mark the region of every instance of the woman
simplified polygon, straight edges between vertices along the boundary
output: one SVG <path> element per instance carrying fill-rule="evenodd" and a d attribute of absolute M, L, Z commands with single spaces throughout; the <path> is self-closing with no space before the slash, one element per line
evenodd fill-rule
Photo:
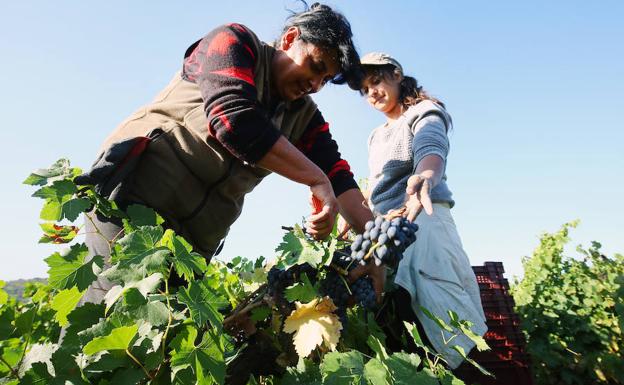
<path fill-rule="evenodd" d="M 122 207 L 131 203 L 140 203 L 155 209 L 165 218 L 165 225 L 185 237 L 195 249 L 209 260 L 218 250 L 231 225 L 241 213 L 245 195 L 273 171 L 295 182 L 309 186 L 311 194 L 322 202 L 323 210 L 308 217 L 307 231 L 320 239 L 330 234 L 338 210 L 359 230 L 372 217 L 370 211 L 360 206 L 362 196 L 346 161 L 342 159 L 325 121 L 308 94 L 318 92 L 327 82 L 359 84 L 359 57 L 353 45 L 351 28 L 345 17 L 327 6 L 315 3 L 307 10 L 289 17 L 280 37 L 273 45 L 262 42 L 249 28 L 239 24 L 230 24 L 216 28 L 186 50 L 181 69 L 166 88 L 150 103 L 137 111 L 119 126 L 103 144 L 100 155 L 90 172 L 77 179 L 79 183 L 95 185 L 102 194 L 118 202 Z M 109 243 L 100 234 L 111 240 L 122 232 L 121 224 L 106 218 L 90 216 L 87 224 L 89 252 L 109 258 Z M 111 284 L 101 277 L 89 289 L 82 302 L 100 302 Z"/>
<path fill-rule="evenodd" d="M 372 131 L 368 140 L 369 160 L 369 191 L 368 203 L 374 212 L 383 214 L 406 207 L 404 214 L 420 226 L 416 242 L 406 250 L 397 270 L 395 282 L 400 288 L 396 298 L 407 297 L 415 317 L 405 316 L 418 321 L 430 343 L 437 351 L 445 356 L 451 368 L 456 368 L 462 361 L 462 356 L 445 344 L 438 326 L 423 313 L 422 307 L 449 322 L 448 309 L 456 312 L 459 318 L 473 322 L 473 331 L 482 336 L 487 329 L 476 279 L 462 245 L 450 212 L 455 202 L 446 182 L 445 168 L 449 145 L 447 135 L 452 123 L 443 103 L 431 97 L 419 87 L 416 79 L 404 75 L 402 67 L 394 58 L 382 53 L 369 53 L 361 59 L 365 74 L 361 92 L 371 107 L 385 114 L 386 122 Z M 475 345 L 467 338 L 462 336 L 454 339 L 452 344 L 462 346 L 467 354 Z M 423 207 L 428 215 L 418 215 Z"/>

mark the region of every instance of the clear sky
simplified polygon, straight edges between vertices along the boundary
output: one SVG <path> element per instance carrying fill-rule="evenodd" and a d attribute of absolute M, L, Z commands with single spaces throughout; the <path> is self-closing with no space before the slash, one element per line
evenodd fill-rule
<path fill-rule="evenodd" d="M 447 175 L 457 203 L 452 212 L 473 265 L 488 260 L 503 261 L 510 275 L 521 275 L 520 257 L 530 254 L 537 244 L 540 232 L 557 230 L 566 220 L 581 219 L 581 225 L 573 234 L 574 243 L 603 242 L 605 254 L 624 253 L 624 136 L 621 115 L 624 110 L 624 2 L 615 1 L 528 1 L 506 2 L 478 1 L 336 1 L 330 2 L 350 19 L 360 53 L 381 49 L 398 58 L 407 73 L 415 76 L 428 91 L 445 102 L 454 119 Z M 4 1 L 0 6 L 0 109 L 2 116 L 0 163 L 2 186 L 0 204 L 3 227 L 0 249 L 0 280 L 45 276 L 47 267 L 42 260 L 58 248 L 38 244 L 40 200 L 29 196 L 35 190 L 20 184 L 31 170 L 47 166 L 60 157 L 68 157 L 77 167 L 88 168 L 105 136 L 133 110 L 150 100 L 180 67 L 185 48 L 217 25 L 235 21 L 251 27 L 264 41 L 271 41 L 279 35 L 288 8 L 298 7 L 292 0 L 253 1 Z M 221 258 L 271 256 L 282 235 L 281 225 L 292 225 L 308 213 L 306 188 L 274 175 L 267 178 L 247 199 L 244 213 L 232 228 Z M 369 108 L 360 96 L 344 87 L 328 86 L 314 97 L 357 177 L 367 176 L 366 138 L 371 128 L 383 121 L 383 116 Z"/>

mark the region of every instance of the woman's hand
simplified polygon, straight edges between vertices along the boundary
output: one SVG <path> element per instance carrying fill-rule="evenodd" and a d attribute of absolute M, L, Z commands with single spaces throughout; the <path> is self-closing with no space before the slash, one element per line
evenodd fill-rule
<path fill-rule="evenodd" d="M 433 211 L 432 203 L 430 197 L 430 193 L 432 186 L 430 178 L 422 174 L 414 174 L 408 180 L 406 189 L 407 199 L 405 204 L 406 210 L 404 214 L 408 220 L 413 221 L 423 208 L 428 215 L 432 215 Z"/>
<path fill-rule="evenodd" d="M 330 183 L 328 179 L 322 183 L 310 185 L 311 194 L 310 199 L 310 204 L 312 208 L 312 215 L 307 218 L 305 226 L 307 233 L 317 240 L 326 238 L 332 231 L 338 210 L 338 203 Z"/>

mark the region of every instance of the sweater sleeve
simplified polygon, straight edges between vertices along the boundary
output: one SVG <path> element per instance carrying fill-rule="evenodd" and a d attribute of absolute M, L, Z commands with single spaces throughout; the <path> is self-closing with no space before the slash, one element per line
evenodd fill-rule
<path fill-rule="evenodd" d="M 449 150 L 449 143 L 444 122 L 441 117 L 435 115 L 431 115 L 419 120 L 413 127 L 414 136 L 412 144 L 414 170 L 423 158 L 429 155 L 438 155 L 445 163 Z"/>
<path fill-rule="evenodd" d="M 350 189 L 358 187 L 347 161 L 341 158 L 337 143 L 333 140 L 329 129 L 329 125 L 324 119 L 321 113 L 317 110 L 313 117 L 310 121 L 302 137 L 296 144 L 297 148 L 300 150 L 327 175 L 332 185 L 336 197 Z"/>
<path fill-rule="evenodd" d="M 234 155 L 244 161 L 255 164 L 268 152 L 281 135 L 269 118 L 266 110 L 257 102 L 257 91 L 254 81 L 254 70 L 257 54 L 251 33 L 241 24 L 229 24 L 215 29 L 188 49 L 184 61 L 182 75 L 185 80 L 198 84 L 204 103 L 204 108 L 207 118 L 208 132 L 218 140 Z"/>

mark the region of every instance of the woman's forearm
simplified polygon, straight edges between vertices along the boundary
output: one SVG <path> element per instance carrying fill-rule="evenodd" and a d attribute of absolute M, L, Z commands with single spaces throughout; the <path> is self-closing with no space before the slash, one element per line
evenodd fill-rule
<path fill-rule="evenodd" d="M 431 184 L 431 188 L 435 187 L 441 180 L 443 176 L 444 172 L 444 160 L 440 156 L 436 155 L 427 155 L 419 162 L 415 170 L 415 174 L 419 174 L 429 180 Z"/>

